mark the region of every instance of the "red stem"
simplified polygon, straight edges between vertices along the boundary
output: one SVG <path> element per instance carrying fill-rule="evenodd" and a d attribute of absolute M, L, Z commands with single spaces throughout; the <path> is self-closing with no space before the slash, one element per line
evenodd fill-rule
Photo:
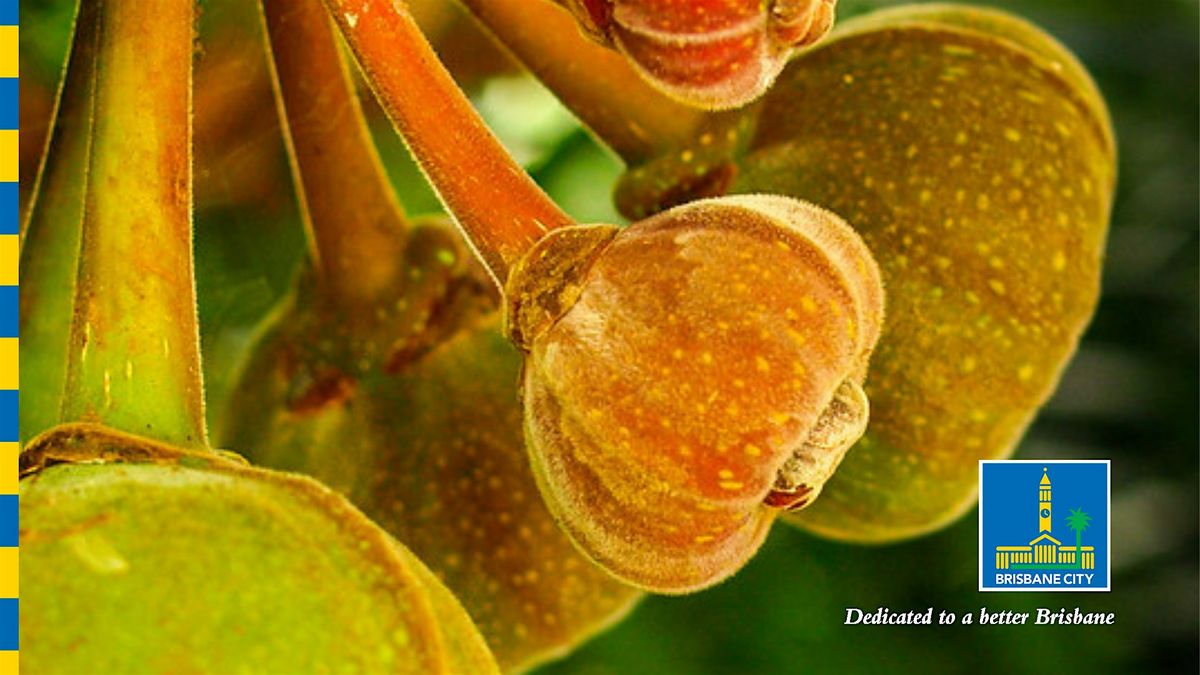
<path fill-rule="evenodd" d="M 463 5 L 521 62 L 630 167 L 689 144 L 697 135 L 710 113 L 675 102 L 652 87 L 636 73 L 623 56 L 586 38 L 568 12 L 546 0 L 459 0 Z"/>
<path fill-rule="evenodd" d="M 514 262 L 550 229 L 573 223 L 508 154 L 480 118 L 432 50 L 405 6 L 394 0 L 325 0 L 376 94 L 449 211 L 497 282 L 503 285 Z"/>

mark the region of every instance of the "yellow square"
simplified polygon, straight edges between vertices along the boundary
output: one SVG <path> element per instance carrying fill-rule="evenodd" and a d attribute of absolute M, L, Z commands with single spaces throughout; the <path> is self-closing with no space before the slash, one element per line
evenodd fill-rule
<path fill-rule="evenodd" d="M 0 651 L 0 675 L 18 675 L 19 671 L 19 652 L 15 651 Z"/>
<path fill-rule="evenodd" d="M 19 442 L 0 442 L 0 494 L 16 494 L 18 490 L 18 466 Z"/>
<path fill-rule="evenodd" d="M 19 563 L 18 559 L 19 551 L 18 547 L 0 547 L 0 598 L 16 598 L 19 594 Z"/>
<path fill-rule="evenodd" d="M 0 130 L 0 182 L 17 182 L 19 178 L 19 161 L 18 130 Z"/>
<path fill-rule="evenodd" d="M 0 338 L 0 390 L 19 390 L 19 338 Z"/>
<path fill-rule="evenodd" d="M 0 26 L 0 77 L 9 78 L 19 77 L 19 63 L 18 40 L 19 30 L 18 26 Z"/>
<path fill-rule="evenodd" d="M 0 235 L 0 286 L 10 286 L 18 284 L 19 248 L 19 235 Z"/>

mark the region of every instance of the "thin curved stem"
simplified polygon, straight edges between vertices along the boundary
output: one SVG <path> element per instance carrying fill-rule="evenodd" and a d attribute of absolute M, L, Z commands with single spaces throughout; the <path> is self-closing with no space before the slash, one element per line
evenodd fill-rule
<path fill-rule="evenodd" d="M 62 420 L 94 421 L 184 447 L 204 447 L 206 439 L 192 263 L 191 88 L 193 4 L 176 0 L 87 0 L 99 6 L 99 35 L 94 122 L 73 315 Z"/>
<path fill-rule="evenodd" d="M 590 40 L 581 31 L 569 13 L 546 0 L 459 0 L 465 7 L 520 61 L 628 165 L 633 166 L 687 144 L 696 136 L 709 113 L 673 101 L 647 84 L 621 55 Z"/>
<path fill-rule="evenodd" d="M 436 56 L 406 8 L 395 0 L 325 0 L 363 69 L 370 84 L 438 194 L 495 280 L 502 286 L 516 260 L 550 229 L 573 223 L 569 217 L 534 183 L 491 133 Z"/>
<path fill-rule="evenodd" d="M 25 441 L 61 422 L 62 400 L 66 376 L 68 348 L 76 282 L 92 130 L 98 32 L 97 4 L 88 2 L 78 7 L 72 44 L 60 86 L 48 144 L 31 198 L 29 217 L 22 230 L 20 266 L 22 279 L 19 287 L 21 347 L 19 369 L 27 381 L 38 384 L 24 389 L 19 412 L 20 440 Z"/>
<path fill-rule="evenodd" d="M 323 285 L 337 299 L 351 305 L 371 302 L 390 286 L 396 275 L 409 226 L 379 159 L 330 20 L 320 0 L 263 0 L 261 5 L 271 49 L 276 95 L 290 152 L 293 176 L 312 245 L 312 256 Z"/>

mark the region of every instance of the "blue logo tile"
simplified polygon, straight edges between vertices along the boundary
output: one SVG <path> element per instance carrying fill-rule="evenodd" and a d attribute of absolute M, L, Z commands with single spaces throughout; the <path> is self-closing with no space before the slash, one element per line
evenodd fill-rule
<path fill-rule="evenodd" d="M 980 591 L 1110 591 L 1110 464 L 1107 460 L 1058 461 L 980 461 L 979 568 Z"/>

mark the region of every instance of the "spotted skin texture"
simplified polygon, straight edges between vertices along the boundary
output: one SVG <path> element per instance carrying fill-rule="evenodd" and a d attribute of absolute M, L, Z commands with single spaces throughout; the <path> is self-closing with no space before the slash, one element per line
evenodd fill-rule
<path fill-rule="evenodd" d="M 1037 409 L 1050 395 L 1095 307 L 1115 171 L 1113 144 L 1105 109 L 1086 73 L 1061 47 L 1029 25 L 997 13 L 942 7 L 879 16 L 801 57 L 780 80 L 762 109 L 734 191 L 767 191 L 798 195 L 842 213 L 860 232 L 882 266 L 890 311 L 866 387 L 872 410 L 869 429 L 812 507 L 788 518 L 800 526 L 836 539 L 892 541 L 938 528 L 958 516 L 975 501 L 977 460 L 1009 456 Z"/>
<path fill-rule="evenodd" d="M 763 504 L 783 464 L 808 436 L 838 387 L 848 378 L 860 383 L 882 318 L 882 293 L 876 266 L 860 240 L 837 216 L 789 198 L 756 195 L 695 202 L 636 224 L 618 234 L 588 269 L 577 301 L 551 327 L 533 340 L 524 375 L 526 433 L 535 472 L 552 513 L 581 549 L 620 578 L 657 593 L 683 593 L 712 585 L 734 573 L 759 547 L 778 511 Z"/>
<path fill-rule="evenodd" d="M 26 672 L 119 673 L 349 672 L 433 674 L 500 673 L 476 627 L 450 592 L 417 559 L 338 494 L 308 478 L 254 468 L 227 453 L 181 449 L 92 424 L 61 425 L 34 439 L 22 455 L 20 488 L 22 580 L 21 609 L 21 661 Z"/>
<path fill-rule="evenodd" d="M 218 438 L 231 447 L 256 448 L 248 454 L 254 463 L 313 475 L 345 495 L 383 528 L 405 543 L 460 598 L 506 672 L 519 671 L 562 653 L 625 614 L 641 594 L 592 565 L 557 528 L 540 498 L 525 455 L 517 391 L 521 357 L 500 331 L 500 318 L 481 270 L 462 268 L 469 255 L 449 228 L 424 225 L 413 229 L 406 251 L 409 279 L 403 286 L 388 291 L 375 308 L 376 323 L 352 321 L 303 287 L 267 326 L 245 368 Z M 314 396 L 313 389 L 338 392 L 333 396 Z M 343 384 L 337 387 L 320 384 L 331 379 Z"/>
<path fill-rule="evenodd" d="M 575 15 L 583 30 L 595 39 L 620 51 L 646 80 L 667 95 L 688 104 L 707 109 L 737 108 L 766 92 L 795 49 L 815 42 L 827 33 L 833 22 L 835 0 L 601 0 L 558 0 Z"/>

